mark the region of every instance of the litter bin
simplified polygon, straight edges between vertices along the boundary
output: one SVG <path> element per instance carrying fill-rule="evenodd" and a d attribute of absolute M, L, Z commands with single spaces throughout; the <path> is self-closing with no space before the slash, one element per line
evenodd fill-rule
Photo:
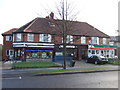
<path fill-rule="evenodd" d="M 76 60 L 72 60 L 71 63 L 71 67 L 74 67 Z"/>

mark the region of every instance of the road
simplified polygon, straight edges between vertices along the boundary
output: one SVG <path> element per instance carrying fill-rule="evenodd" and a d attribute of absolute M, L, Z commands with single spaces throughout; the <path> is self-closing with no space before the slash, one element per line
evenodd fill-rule
<path fill-rule="evenodd" d="M 23 75 L 20 77 L 16 76 L 3 78 L 2 87 L 5 88 L 118 88 L 118 71 L 113 71 L 109 72 L 103 72 L 91 73 L 87 73 L 71 74 L 58 75 L 44 76 L 29 76 Z"/>

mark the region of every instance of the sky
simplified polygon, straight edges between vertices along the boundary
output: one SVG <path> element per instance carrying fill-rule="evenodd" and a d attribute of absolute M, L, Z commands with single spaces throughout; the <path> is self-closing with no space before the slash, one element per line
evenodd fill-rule
<path fill-rule="evenodd" d="M 43 18 L 47 16 L 51 11 L 54 12 L 54 13 L 56 17 L 56 6 L 59 4 L 60 0 L 0 0 L 0 34 L 13 28 L 18 28 L 22 26 L 32 20 L 36 18 L 37 17 L 43 17 Z M 103 32 L 111 36 L 117 35 L 118 25 L 118 3 L 120 0 L 68 0 L 69 4 L 70 2 L 73 8 L 74 6 L 74 12 L 79 12 L 76 17 L 77 19 L 75 20 L 82 22 L 86 22 Z M 0 35 L 0 44 L 4 43 L 3 42 L 2 39 L 2 35 Z"/>

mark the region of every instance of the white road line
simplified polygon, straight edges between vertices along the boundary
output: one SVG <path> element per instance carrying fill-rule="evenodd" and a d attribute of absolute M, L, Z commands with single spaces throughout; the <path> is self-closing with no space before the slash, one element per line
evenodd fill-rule
<path fill-rule="evenodd" d="M 20 76 L 18 77 L 14 77 L 10 78 L 12 77 L 6 77 L 1 79 L 22 79 L 22 77 Z"/>

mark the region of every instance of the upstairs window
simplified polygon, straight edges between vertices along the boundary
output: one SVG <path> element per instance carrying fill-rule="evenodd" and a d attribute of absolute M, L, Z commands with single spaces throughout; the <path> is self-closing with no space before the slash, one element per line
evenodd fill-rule
<path fill-rule="evenodd" d="M 34 34 L 29 33 L 28 35 L 27 33 L 27 41 L 34 41 Z"/>
<path fill-rule="evenodd" d="M 71 35 L 67 35 L 66 42 L 67 43 L 73 43 L 73 36 Z"/>
<path fill-rule="evenodd" d="M 39 41 L 44 42 L 51 42 L 51 35 L 49 34 L 40 34 L 39 37 Z"/>
<path fill-rule="evenodd" d="M 22 35 L 23 34 L 19 33 L 17 34 L 16 35 L 16 41 L 21 41 L 22 39 Z"/>
<path fill-rule="evenodd" d="M 86 42 L 86 37 L 82 36 L 81 39 L 81 44 L 85 44 Z"/>
<path fill-rule="evenodd" d="M 103 38 L 103 44 L 107 44 L 107 38 Z"/>
<path fill-rule="evenodd" d="M 91 37 L 91 44 L 99 44 L 99 37 Z"/>
<path fill-rule="evenodd" d="M 6 36 L 6 41 L 12 41 L 12 36 Z"/>

